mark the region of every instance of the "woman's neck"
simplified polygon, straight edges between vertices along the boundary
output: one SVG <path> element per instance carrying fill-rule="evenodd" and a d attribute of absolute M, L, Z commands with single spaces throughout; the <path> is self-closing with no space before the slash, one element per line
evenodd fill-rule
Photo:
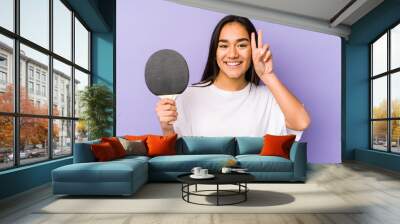
<path fill-rule="evenodd" d="M 227 76 L 220 73 L 219 73 L 214 81 L 214 83 L 213 84 L 220 89 L 230 91 L 237 91 L 242 89 L 245 88 L 248 82 L 245 80 L 244 75 L 237 79 L 229 78 Z"/>

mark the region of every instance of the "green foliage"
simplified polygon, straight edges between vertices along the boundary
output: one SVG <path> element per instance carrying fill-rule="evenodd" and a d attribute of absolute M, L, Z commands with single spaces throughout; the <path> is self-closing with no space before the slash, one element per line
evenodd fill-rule
<path fill-rule="evenodd" d="M 109 134 L 106 130 L 112 127 L 113 103 L 113 95 L 111 91 L 105 86 L 100 84 L 96 84 L 85 88 L 80 94 L 80 105 L 79 105 L 82 109 L 82 118 L 85 122 L 87 126 L 89 134 L 89 139 L 96 139 L 102 137 L 109 136 Z"/>
<path fill-rule="evenodd" d="M 373 130 L 374 138 L 386 138 L 387 134 L 387 121 L 376 121 L 373 126 Z M 373 108 L 373 118 L 386 118 L 388 117 L 387 108 L 387 102 L 388 101 L 384 100 L 379 103 L 379 105 Z M 393 99 L 391 104 L 392 116 L 390 117 L 396 118 L 400 117 L 400 100 L 396 99 Z M 392 121 L 392 127 L 391 125 L 392 131 L 392 140 L 397 141 L 397 139 L 400 139 L 400 122 L 398 121 Z"/>

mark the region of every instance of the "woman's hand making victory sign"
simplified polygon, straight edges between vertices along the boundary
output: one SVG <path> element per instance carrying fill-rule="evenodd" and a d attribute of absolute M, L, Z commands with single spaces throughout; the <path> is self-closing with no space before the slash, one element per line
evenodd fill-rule
<path fill-rule="evenodd" d="M 255 71 L 260 78 L 261 79 L 266 78 L 269 74 L 273 73 L 273 66 L 272 55 L 268 44 L 263 45 L 262 40 L 262 30 L 258 31 L 258 37 L 257 44 L 256 46 L 255 34 L 251 33 L 252 58 Z"/>

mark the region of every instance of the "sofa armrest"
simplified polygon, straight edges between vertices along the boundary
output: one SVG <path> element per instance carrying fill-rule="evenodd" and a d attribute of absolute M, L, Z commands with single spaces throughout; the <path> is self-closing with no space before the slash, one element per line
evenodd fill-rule
<path fill-rule="evenodd" d="M 307 143 L 305 142 L 294 142 L 292 146 L 290 152 L 290 159 L 293 163 L 293 177 L 295 181 L 304 181 L 306 180 L 307 168 Z"/>
<path fill-rule="evenodd" d="M 89 141 L 91 142 L 76 143 L 74 144 L 73 163 L 78 163 L 95 162 L 96 160 L 91 150 L 91 145 L 100 142 L 93 141 Z"/>

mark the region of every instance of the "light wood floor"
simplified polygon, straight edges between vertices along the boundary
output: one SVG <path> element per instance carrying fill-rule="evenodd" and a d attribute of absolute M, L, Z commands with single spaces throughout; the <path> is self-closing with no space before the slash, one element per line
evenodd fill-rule
<path fill-rule="evenodd" d="M 205 224 L 209 223 L 214 224 L 227 223 L 231 224 L 244 223 L 248 224 L 271 223 L 302 223 L 306 224 L 321 223 L 363 223 L 396 224 L 400 223 L 400 173 L 396 173 L 358 163 L 348 162 L 343 164 L 323 165 L 310 165 L 308 177 L 308 183 L 318 183 L 347 201 L 361 201 L 367 204 L 363 209 L 361 213 L 353 214 L 242 214 L 40 214 L 32 213 L 35 209 L 54 200 L 49 184 L 7 199 L 0 202 L 0 223 L 10 223 L 46 224 L 55 223 L 59 224 L 66 223 L 79 223 L 90 224 L 94 223 L 115 224 L 154 224 L 158 223 L 167 224 L 191 223 Z"/>

